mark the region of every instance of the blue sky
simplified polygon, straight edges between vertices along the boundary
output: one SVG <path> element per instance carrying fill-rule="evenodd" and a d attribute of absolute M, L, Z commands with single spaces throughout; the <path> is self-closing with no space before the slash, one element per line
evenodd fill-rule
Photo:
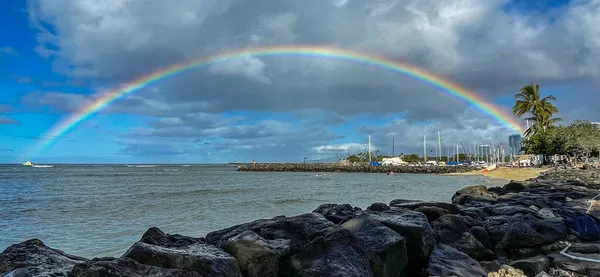
<path fill-rule="evenodd" d="M 155 0 L 127 4 L 118 0 L 107 4 L 69 0 L 54 2 L 33 1 L 3 1 L 0 6 L 0 163 L 31 161 L 41 163 L 203 163 L 239 161 L 293 161 L 326 159 L 363 150 L 370 133 L 374 147 L 390 153 L 394 137 L 396 153 L 421 153 L 423 135 L 428 135 L 433 146 L 439 129 L 444 145 L 455 145 L 460 139 L 467 143 L 505 143 L 510 132 L 485 115 L 428 85 L 406 77 L 355 64 L 320 59 L 246 57 L 193 70 L 154 84 L 112 104 L 59 137 L 48 147 L 40 151 L 31 150 L 48 139 L 42 136 L 54 126 L 108 91 L 159 68 L 228 49 L 286 44 L 310 44 L 329 45 L 385 56 L 413 64 L 475 91 L 508 113 L 518 88 L 530 82 L 540 83 L 544 93 L 557 95 L 560 115 L 568 121 L 579 118 L 600 122 L 599 101 L 600 46 L 595 28 L 600 22 L 600 3 L 596 1 L 517 1 L 450 1 L 416 0 L 367 2 L 354 0 L 281 2 L 264 0 L 258 5 L 241 1 L 222 2 L 181 0 L 174 3 Z"/>

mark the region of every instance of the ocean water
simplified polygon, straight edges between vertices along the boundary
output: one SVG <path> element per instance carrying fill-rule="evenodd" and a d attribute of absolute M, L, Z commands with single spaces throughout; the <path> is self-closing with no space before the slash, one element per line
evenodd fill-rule
<path fill-rule="evenodd" d="M 455 191 L 467 185 L 485 184 L 484 177 L 474 176 L 447 176 L 400 174 L 334 173 L 328 176 L 318 177 L 313 173 L 271 173 L 237 172 L 235 166 L 218 165 L 164 166 L 144 168 L 128 167 L 124 165 L 108 166 L 57 165 L 52 168 L 34 168 L 0 165 L 0 251 L 12 244 L 37 237 L 50 246 L 70 253 L 86 257 L 121 256 L 149 227 L 156 226 L 166 232 L 200 237 L 211 231 L 262 218 L 269 218 L 280 215 L 292 216 L 312 211 L 322 203 L 347 203 L 364 208 L 375 202 L 389 203 L 393 199 L 417 199 L 449 202 Z"/>

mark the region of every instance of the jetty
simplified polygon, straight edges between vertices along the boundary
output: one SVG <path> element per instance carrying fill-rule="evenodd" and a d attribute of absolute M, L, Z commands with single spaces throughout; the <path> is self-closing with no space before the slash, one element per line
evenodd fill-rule
<path fill-rule="evenodd" d="M 258 163 L 254 164 L 243 164 L 238 167 L 237 171 L 256 172 L 350 172 L 381 173 L 386 173 L 391 170 L 395 173 L 433 174 L 439 174 L 458 173 L 469 172 L 482 169 L 480 167 L 466 166 L 421 166 L 399 165 L 393 165 L 371 166 L 366 163 L 347 164 L 331 163 Z"/>

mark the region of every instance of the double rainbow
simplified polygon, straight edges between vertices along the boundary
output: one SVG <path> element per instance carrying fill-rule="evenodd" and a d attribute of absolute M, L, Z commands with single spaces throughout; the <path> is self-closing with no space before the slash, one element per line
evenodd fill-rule
<path fill-rule="evenodd" d="M 108 106 L 112 103 L 124 97 L 159 81 L 197 67 L 210 64 L 218 63 L 249 56 L 296 56 L 331 59 L 358 63 L 377 68 L 402 74 L 437 88 L 444 92 L 457 98 L 481 111 L 509 130 L 519 134 L 523 134 L 523 129 L 520 123 L 511 115 L 505 113 L 498 107 L 484 99 L 476 93 L 448 80 L 413 65 L 392 60 L 387 58 L 335 47 L 326 46 L 287 45 L 267 47 L 252 48 L 230 51 L 177 64 L 158 70 L 134 80 L 116 89 L 107 92 L 90 104 L 83 107 L 77 112 L 55 125 L 42 135 L 45 139 L 39 141 L 31 155 L 36 155 L 49 146 L 64 134 L 97 112 Z"/>

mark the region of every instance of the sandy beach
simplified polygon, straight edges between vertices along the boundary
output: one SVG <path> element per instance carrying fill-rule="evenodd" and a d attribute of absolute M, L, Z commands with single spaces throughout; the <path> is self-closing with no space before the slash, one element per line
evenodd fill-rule
<path fill-rule="evenodd" d="M 520 181 L 524 181 L 528 179 L 537 177 L 541 173 L 549 169 L 547 168 L 541 168 L 521 167 L 523 168 L 516 167 L 512 168 L 508 167 L 500 167 L 495 170 L 487 172 L 483 172 L 480 170 L 470 172 L 458 173 L 450 173 L 445 175 L 479 175 L 484 176 L 495 179 L 511 180 Z"/>

